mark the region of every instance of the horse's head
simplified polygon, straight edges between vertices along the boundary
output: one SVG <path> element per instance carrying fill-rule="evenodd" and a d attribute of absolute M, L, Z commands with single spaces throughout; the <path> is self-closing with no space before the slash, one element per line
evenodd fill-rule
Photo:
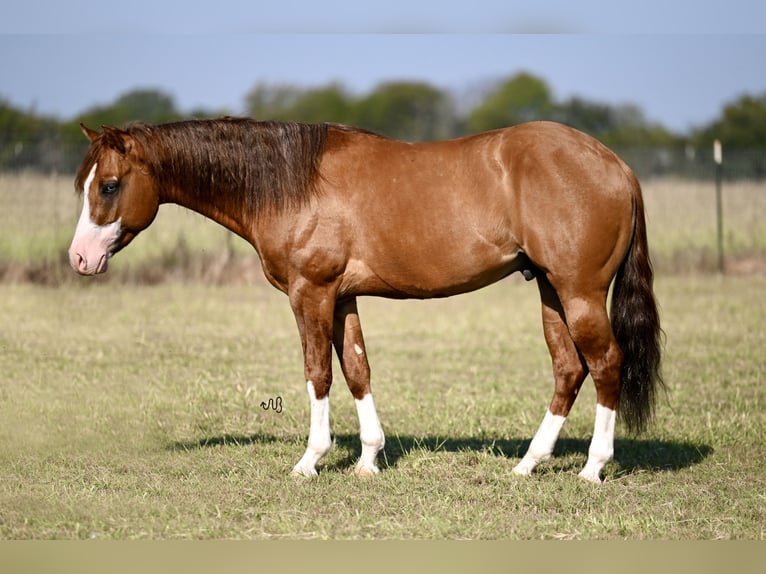
<path fill-rule="evenodd" d="M 81 124 L 82 130 L 91 142 L 76 177 L 76 188 L 83 193 L 83 209 L 69 251 L 70 263 L 77 272 L 84 275 L 93 275 L 106 271 L 109 258 L 127 245 L 141 231 L 150 225 L 156 215 L 159 204 L 159 195 L 154 180 L 145 163 L 141 146 L 127 131 L 105 126 L 102 133 L 89 129 Z"/>

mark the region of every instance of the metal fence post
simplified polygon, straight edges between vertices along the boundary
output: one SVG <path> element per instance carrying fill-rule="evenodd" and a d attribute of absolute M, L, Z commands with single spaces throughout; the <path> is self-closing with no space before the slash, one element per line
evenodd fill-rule
<path fill-rule="evenodd" d="M 724 256 L 723 233 L 723 219 L 722 196 L 722 144 L 717 138 L 714 142 L 713 149 L 714 160 L 716 164 L 716 174 L 715 178 L 716 184 L 716 207 L 717 229 L 718 268 L 718 272 L 725 273 Z"/>

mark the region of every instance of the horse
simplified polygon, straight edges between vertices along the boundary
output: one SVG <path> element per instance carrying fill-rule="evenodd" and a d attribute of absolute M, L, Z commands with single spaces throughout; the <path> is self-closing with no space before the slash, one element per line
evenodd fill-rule
<path fill-rule="evenodd" d="M 594 430 L 580 478 L 600 484 L 602 467 L 612 458 L 617 416 L 630 432 L 641 432 L 653 418 L 655 396 L 661 385 L 661 330 L 648 248 L 643 200 L 638 178 L 617 155 L 591 136 L 561 124 L 537 121 L 445 141 L 405 143 L 355 127 L 331 123 L 307 124 L 227 117 L 152 125 L 136 123 L 96 131 L 79 124 L 90 143 L 75 177 L 75 188 L 83 197 L 83 207 L 69 251 L 70 265 L 83 276 L 106 272 L 110 259 L 153 222 L 161 204 L 176 203 L 212 219 L 248 241 L 258 254 L 267 281 L 287 295 L 300 333 L 310 411 L 307 447 L 290 474 L 312 477 L 331 446 L 329 393 L 332 381 L 333 346 L 358 413 L 361 455 L 353 470 L 359 477 L 379 473 L 375 458 L 386 443 L 371 391 L 370 370 L 357 304 L 359 296 L 421 299 L 452 296 L 484 287 L 517 272 L 536 282 L 541 301 L 543 334 L 552 360 L 554 394 L 523 457 L 512 471 L 526 476 L 551 455 L 560 432 L 588 373 L 597 390 Z M 611 309 L 606 308 L 611 285 Z"/>

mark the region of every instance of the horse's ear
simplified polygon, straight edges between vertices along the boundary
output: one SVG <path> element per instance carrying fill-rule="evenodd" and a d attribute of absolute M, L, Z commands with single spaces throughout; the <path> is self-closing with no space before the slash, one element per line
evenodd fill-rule
<path fill-rule="evenodd" d="M 86 126 L 81 122 L 79 125 L 84 135 L 92 142 L 100 135 L 97 131 L 91 129 Z"/>
<path fill-rule="evenodd" d="M 117 127 L 102 125 L 105 143 L 123 155 L 127 155 L 133 148 L 133 137 L 127 132 Z"/>

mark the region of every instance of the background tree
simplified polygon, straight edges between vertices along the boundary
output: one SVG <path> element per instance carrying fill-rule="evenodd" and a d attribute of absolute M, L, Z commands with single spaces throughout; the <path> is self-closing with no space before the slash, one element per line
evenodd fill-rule
<path fill-rule="evenodd" d="M 598 138 L 602 137 L 614 130 L 614 115 L 612 109 L 609 105 L 591 102 L 580 97 L 575 96 L 557 105 L 553 116 L 554 120 L 564 123 Z"/>
<path fill-rule="evenodd" d="M 129 122 L 140 121 L 150 123 L 160 123 L 182 119 L 182 115 L 176 108 L 173 97 L 159 90 L 151 89 L 138 89 L 126 93 L 120 96 L 112 103 L 108 105 L 89 108 L 81 114 L 79 120 L 90 126 L 99 128 L 103 125 L 121 126 Z"/>
<path fill-rule="evenodd" d="M 455 117 L 454 105 L 451 96 L 427 83 L 417 82 L 392 82 L 379 85 L 371 94 L 356 103 L 355 122 L 362 127 L 392 137 L 409 141 L 425 141 L 445 138 L 454 135 Z"/>
<path fill-rule="evenodd" d="M 280 86 L 272 87 L 265 84 L 258 84 L 246 97 L 247 114 L 259 120 L 271 120 L 294 121 L 309 123 L 334 122 L 341 123 L 354 123 L 354 101 L 340 84 L 333 83 L 325 86 L 305 90 L 294 86 Z"/>
<path fill-rule="evenodd" d="M 75 170 L 88 143 L 79 126 L 80 122 L 93 129 L 100 130 L 103 125 L 122 126 L 132 122 L 160 123 L 179 120 L 184 116 L 176 107 L 172 96 L 160 90 L 152 89 L 135 89 L 122 94 L 111 104 L 91 107 L 72 120 L 59 125 L 58 138 L 62 154 L 61 163 L 71 170 Z"/>
<path fill-rule="evenodd" d="M 549 119 L 554 109 L 551 91 L 546 82 L 542 79 L 529 73 L 522 72 L 506 80 L 488 94 L 479 105 L 470 112 L 467 122 L 468 129 L 472 132 L 478 132 L 510 126 L 533 120 Z"/>
<path fill-rule="evenodd" d="M 766 149 L 766 94 L 758 96 L 746 95 L 724 106 L 720 117 L 708 125 L 697 131 L 693 138 L 696 144 L 705 146 L 712 145 L 713 139 L 719 139 L 728 149 Z"/>
<path fill-rule="evenodd" d="M 64 162 L 58 136 L 59 124 L 55 119 L 41 116 L 18 109 L 5 100 L 0 99 L 0 169 L 16 169 L 41 168 L 47 171 L 64 169 L 68 166 Z"/>
<path fill-rule="evenodd" d="M 275 85 L 259 82 L 245 97 L 246 114 L 258 120 L 274 120 L 287 121 L 292 120 L 291 111 L 295 103 L 300 97 L 304 90 L 296 86 L 288 85 Z"/>
<path fill-rule="evenodd" d="M 731 177 L 766 177 L 766 95 L 744 95 L 724 106 L 719 117 L 707 125 L 683 134 L 674 134 L 661 125 L 648 120 L 640 108 L 630 104 L 615 105 L 596 102 L 578 96 L 557 102 L 545 80 L 529 73 L 520 73 L 497 82 L 472 108 L 459 112 L 453 94 L 423 82 L 410 81 L 388 82 L 379 85 L 366 95 L 353 96 L 338 82 L 307 89 L 293 85 L 257 84 L 245 97 L 245 113 L 257 119 L 291 120 L 311 123 L 328 121 L 358 125 L 389 136 L 411 141 L 442 139 L 512 125 L 531 120 L 550 119 L 565 123 L 592 135 L 617 151 L 640 175 L 668 173 L 697 177 L 710 175 L 713 139 L 720 139 L 724 145 L 725 173 Z M 87 144 L 79 128 L 80 120 L 97 130 L 103 125 L 122 125 L 134 121 L 158 123 L 190 117 L 217 117 L 226 113 L 196 109 L 184 114 L 178 110 L 172 96 L 158 89 L 137 89 L 122 94 L 111 103 L 89 108 L 74 118 L 64 121 L 15 107 L 0 97 L 0 169 L 39 169 L 45 171 L 74 171 Z"/>
<path fill-rule="evenodd" d="M 710 155 L 714 139 L 718 139 L 724 145 L 724 172 L 729 177 L 733 176 L 740 177 L 745 176 L 760 179 L 766 177 L 766 93 L 759 96 L 745 95 L 730 103 L 725 105 L 719 118 L 693 133 L 690 139 L 690 148 L 695 150 L 696 154 L 706 158 Z"/>

